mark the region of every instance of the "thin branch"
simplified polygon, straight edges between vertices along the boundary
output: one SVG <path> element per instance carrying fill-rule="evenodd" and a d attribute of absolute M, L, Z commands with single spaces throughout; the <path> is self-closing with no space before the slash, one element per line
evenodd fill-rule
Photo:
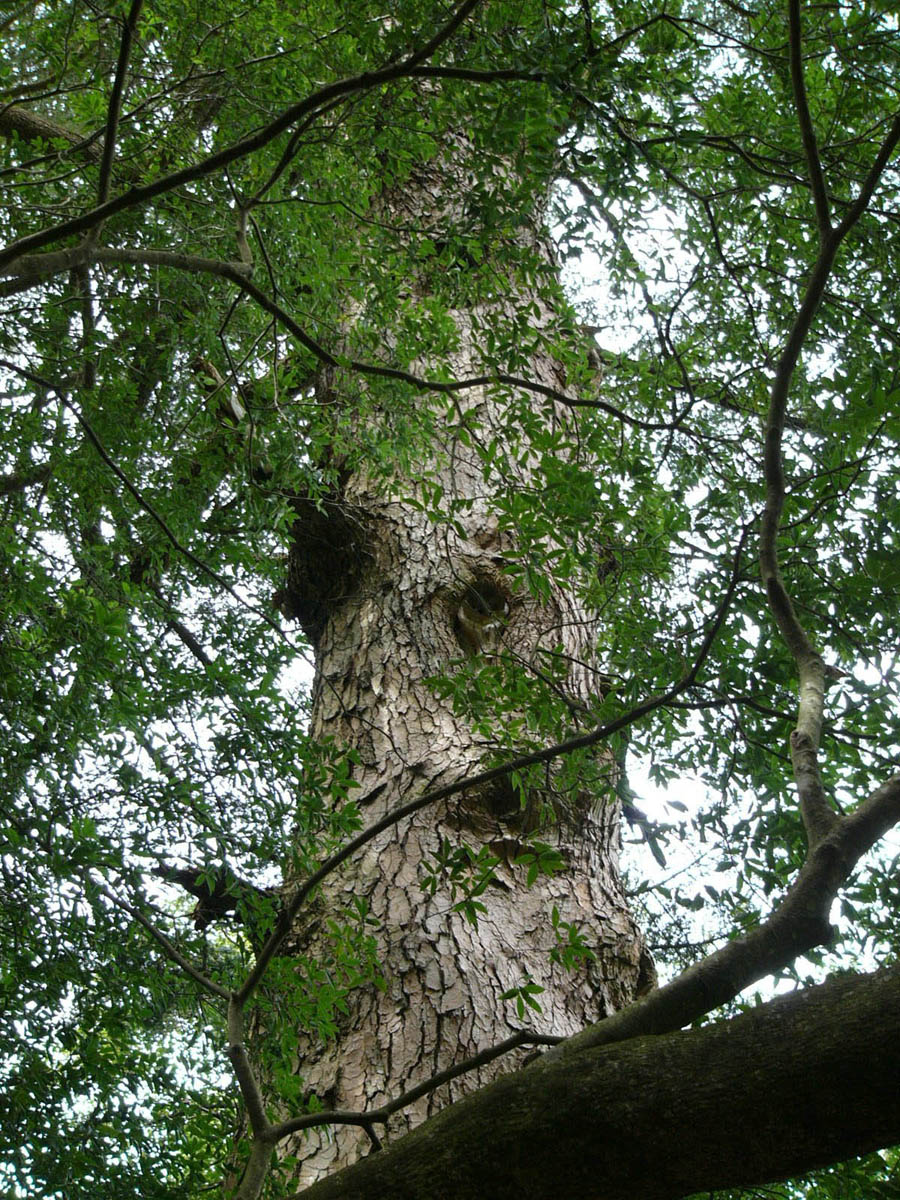
<path fill-rule="evenodd" d="M 249 279 L 252 269 L 248 263 L 216 260 L 166 250 L 99 247 L 95 249 L 83 244 L 75 248 L 38 255 L 24 255 L 3 272 L 21 277 L 0 285 L 0 297 L 6 297 L 37 286 L 51 276 L 86 261 L 153 266 L 217 276 L 233 283 L 280 323 L 325 366 L 337 367 L 340 361 L 301 327 L 285 310 Z M 474 388 L 495 385 L 515 387 L 542 396 L 571 408 L 592 408 L 603 412 L 629 426 L 649 431 L 667 431 L 677 427 L 686 432 L 680 416 L 671 421 L 649 421 L 633 416 L 604 400 L 576 397 L 536 381 L 504 373 L 487 374 L 449 382 L 432 380 L 402 369 L 350 359 L 343 366 L 360 374 L 404 382 L 420 390 L 449 395 Z"/>
<path fill-rule="evenodd" d="M 379 1108 L 362 1112 L 327 1110 L 290 1119 L 270 1127 L 266 1136 L 274 1143 L 300 1130 L 326 1124 L 350 1124 L 364 1126 L 369 1123 L 385 1124 L 392 1114 L 403 1109 L 441 1086 L 522 1046 L 531 1045 L 556 1046 L 564 1040 L 561 1036 L 531 1033 L 523 1030 L 463 1061 L 439 1072 Z"/>
<path fill-rule="evenodd" d="M 114 80 L 109 102 L 98 188 L 98 205 L 102 205 L 108 200 L 117 133 L 121 110 L 128 64 L 138 21 L 144 0 L 133 0 L 123 28 Z M 99 229 L 99 225 L 95 230 L 95 237 Z"/>
<path fill-rule="evenodd" d="M 247 1110 L 250 1126 L 255 1138 L 271 1140 L 271 1125 L 266 1114 L 261 1090 L 244 1044 L 242 1005 L 233 994 L 229 1000 L 227 1019 L 228 1044 L 227 1051 L 233 1066 Z"/>
<path fill-rule="evenodd" d="M 788 0 L 789 28 L 789 49 L 790 69 L 795 105 L 805 153 L 821 243 L 827 240 L 832 230 L 827 192 L 814 127 L 809 109 L 803 71 L 801 37 L 800 0 Z"/>
<path fill-rule="evenodd" d="M 651 431 L 672 429 L 672 422 L 645 421 L 630 415 L 606 401 L 582 399 L 535 381 L 504 373 L 487 374 L 454 381 L 435 381 L 401 369 L 351 359 L 343 366 L 360 374 L 404 382 L 420 390 L 449 395 L 473 388 L 496 385 L 520 388 L 574 408 L 582 407 L 598 409 L 628 425 Z M 307 333 L 282 307 L 252 282 L 244 265 L 220 262 L 162 251 L 102 250 L 97 251 L 98 261 L 145 262 L 152 265 L 168 266 L 193 272 L 210 272 L 230 280 L 294 335 L 300 343 L 326 366 L 337 367 L 341 361 Z"/>
<path fill-rule="evenodd" d="M 182 642 L 185 646 L 204 667 L 210 667 L 213 661 L 199 640 L 178 617 L 173 606 L 166 598 L 160 587 L 151 581 L 145 581 L 144 585 L 158 600 L 163 608 L 167 611 L 166 628 L 172 631 Z"/>
<path fill-rule="evenodd" d="M 129 913 L 148 933 L 160 946 L 168 958 L 195 981 L 202 989 L 225 1000 L 231 1000 L 232 992 L 207 977 L 183 954 L 173 944 L 139 909 L 114 894 L 110 889 L 103 885 L 99 885 L 99 891 L 118 907 Z"/>
<path fill-rule="evenodd" d="M 879 151 L 855 201 L 851 205 L 835 231 L 836 238 L 840 241 L 858 220 L 866 209 L 887 163 L 900 141 L 900 112 L 894 118 L 888 133 Z"/>

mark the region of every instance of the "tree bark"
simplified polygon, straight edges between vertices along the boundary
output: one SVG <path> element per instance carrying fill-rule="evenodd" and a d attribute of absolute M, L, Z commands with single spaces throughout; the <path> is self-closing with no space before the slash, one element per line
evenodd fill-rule
<path fill-rule="evenodd" d="M 302 1200 L 467 1200 L 480 1195 L 497 1200 L 545 1200 L 553 1196 L 586 1200 L 670 1200 L 721 1187 L 747 1187 L 784 1178 L 898 1142 L 900 1132 L 900 968 L 865 976 L 838 977 L 823 985 L 784 997 L 722 1024 L 567 1055 L 561 1046 L 527 1067 L 460 1101 L 397 1143 L 305 1191 Z"/>
<path fill-rule="evenodd" d="M 338 1036 L 321 1046 L 300 1031 L 299 1074 L 327 1108 L 366 1110 L 525 1027 L 565 1037 L 624 1005 L 652 981 L 653 969 L 629 912 L 618 871 L 619 816 L 613 759 L 600 757 L 593 767 L 605 780 L 605 795 L 591 782 L 559 793 L 552 774 L 523 796 L 506 781 L 419 814 L 384 833 L 325 887 L 296 930 L 294 951 L 322 963 L 333 958 L 327 922 L 343 919 L 355 899 L 364 898 L 378 924 L 375 937 L 387 988 L 357 988 Z M 601 687 L 596 618 L 571 591 L 556 586 L 539 602 L 506 572 L 516 537 L 497 519 L 496 488 L 534 484 L 536 459 L 525 442 L 505 463 L 515 464 L 516 478 L 488 479 L 471 435 L 511 448 L 509 399 L 483 387 L 457 395 L 455 417 L 438 420 L 434 448 L 416 478 L 378 479 L 361 463 L 340 472 L 341 486 L 324 504 L 300 501 L 283 608 L 300 619 L 315 647 L 317 666 L 311 727 L 317 739 L 354 753 L 357 796 L 366 825 L 423 790 L 465 778 L 484 764 L 492 749 L 491 735 L 437 695 L 430 681 L 460 662 L 471 667 L 503 662 L 526 677 L 549 661 L 569 663 L 563 683 L 574 712 Z M 384 213 L 396 222 L 452 225 L 468 182 L 456 151 L 418 172 L 402 192 L 384 199 Z M 555 319 L 537 282 L 502 299 L 452 310 L 459 340 L 448 365 L 458 380 L 485 372 L 478 332 L 531 304 L 534 321 L 549 328 Z M 440 852 L 465 844 L 498 859 L 477 928 L 456 910 L 445 882 L 430 895 L 421 866 Z M 367 1142 L 362 1130 L 345 1127 L 329 1140 L 316 1133 L 293 1139 L 288 1150 L 304 1162 L 297 1183 L 306 1183 L 355 1159 Z M 524 1050 L 442 1086 L 397 1117 L 387 1135 L 403 1132 L 456 1098 L 522 1061 Z M 515 861 L 533 828 L 552 810 L 539 837 L 561 852 L 564 870 L 526 886 L 526 868 Z M 553 910 L 580 929 L 594 958 L 572 972 L 553 960 Z M 334 373 L 326 394 L 346 423 L 354 421 L 350 398 L 359 381 Z M 541 1011 L 524 1022 L 504 993 L 528 981 L 538 985 Z M 530 378 L 558 390 L 566 383 L 562 367 L 548 355 L 532 355 Z M 539 423 L 573 445 L 568 413 L 541 399 Z M 538 218 L 521 235 L 551 274 L 552 254 Z M 428 517 L 426 500 L 437 484 L 453 520 L 440 523 Z M 526 716 L 521 709 L 492 715 L 496 726 Z"/>

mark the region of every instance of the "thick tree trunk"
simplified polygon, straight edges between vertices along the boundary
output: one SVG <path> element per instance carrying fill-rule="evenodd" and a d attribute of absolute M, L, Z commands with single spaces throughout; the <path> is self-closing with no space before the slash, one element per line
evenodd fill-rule
<path fill-rule="evenodd" d="M 305 1087 L 330 1108 L 366 1110 L 523 1028 L 565 1036 L 625 1004 L 650 981 L 652 970 L 626 904 L 618 869 L 619 813 L 612 786 L 600 797 L 595 783 L 554 795 L 554 779 L 547 775 L 546 785 L 523 796 L 506 780 L 428 809 L 386 831 L 329 883 L 296 933 L 296 951 L 329 960 L 328 926 L 362 897 L 378 923 L 375 935 L 387 988 L 358 988 L 338 1036 L 322 1046 L 301 1034 L 299 1069 Z M 317 738 L 354 752 L 357 797 L 366 825 L 420 792 L 476 773 L 491 752 L 490 738 L 437 694 L 429 681 L 462 659 L 471 667 L 516 659 L 523 680 L 551 654 L 569 664 L 563 686 L 576 709 L 601 687 L 595 616 L 560 587 L 538 602 L 504 572 L 515 535 L 501 528 L 482 462 L 465 430 L 507 446 L 511 435 L 505 400 L 483 388 L 458 394 L 456 424 L 440 430 L 421 476 L 440 488 L 454 522 L 436 523 L 414 501 L 427 493 L 413 478 L 382 481 L 356 465 L 327 505 L 300 507 L 287 601 L 315 643 L 317 668 L 311 728 Z M 458 911 L 444 882 L 430 895 L 423 868 L 442 848 L 488 848 L 499 860 L 476 928 Z M 548 326 L 554 319 L 536 287 L 504 302 L 452 312 L 460 337 L 449 365 L 458 380 L 485 370 L 477 331 L 528 303 Z M 462 184 L 446 166 L 430 168 L 385 208 L 394 221 L 453 219 L 440 189 L 459 195 Z M 361 1130 L 346 1126 L 329 1139 L 317 1131 L 289 1147 L 304 1163 L 297 1184 L 304 1184 L 357 1158 L 367 1141 Z M 444 1085 L 397 1118 L 387 1136 L 406 1130 L 457 1097 L 521 1062 L 524 1051 Z M 526 868 L 515 861 L 533 827 L 552 809 L 556 817 L 539 835 L 563 854 L 564 870 L 526 887 Z M 580 929 L 595 958 L 572 972 L 550 958 L 557 939 L 551 919 L 553 909 Z M 538 984 L 541 1011 L 520 1019 L 514 1002 L 501 995 L 527 981 Z M 557 389 L 565 384 L 560 366 L 549 357 L 532 357 L 530 378 Z M 533 456 L 519 454 L 516 478 L 502 483 L 523 488 L 534 481 Z M 541 421 L 563 433 L 570 414 L 540 400 Z M 527 235 L 551 269 L 550 250 L 539 231 Z M 340 412 L 345 380 L 337 372 L 328 383 Z M 605 759 L 595 766 L 613 783 L 614 763 Z M 340 420 L 353 420 L 347 401 Z M 518 715 L 497 713 L 501 724 Z"/>

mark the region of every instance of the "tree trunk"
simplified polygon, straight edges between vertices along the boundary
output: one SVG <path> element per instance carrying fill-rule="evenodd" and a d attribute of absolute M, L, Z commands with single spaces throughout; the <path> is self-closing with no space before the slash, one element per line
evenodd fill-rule
<path fill-rule="evenodd" d="M 620 836 L 613 761 L 603 757 L 574 787 L 551 773 L 519 790 L 506 778 L 421 812 L 386 831 L 328 882 L 296 931 L 293 950 L 324 964 L 334 959 L 327 922 L 344 920 L 358 898 L 368 903 L 386 987 L 370 983 L 355 990 L 337 1036 L 322 1045 L 301 1032 L 298 1069 L 305 1088 L 329 1108 L 368 1109 L 522 1029 L 567 1036 L 626 1003 L 651 982 L 652 968 L 627 907 L 617 865 Z M 502 667 L 537 689 L 550 664 L 568 663 L 556 682 L 566 690 L 569 717 L 602 689 L 596 619 L 573 591 L 554 586 L 538 600 L 508 570 L 515 558 L 516 534 L 499 519 L 497 495 L 536 483 L 537 458 L 524 441 L 505 457 L 506 478 L 486 478 L 478 443 L 512 449 L 510 396 L 484 386 L 460 392 L 436 415 L 436 447 L 418 472 L 384 481 L 360 462 L 338 463 L 340 486 L 324 504 L 300 501 L 284 607 L 300 620 L 314 645 L 317 666 L 311 724 L 315 737 L 353 755 L 354 793 L 366 825 L 422 791 L 473 775 L 490 759 L 493 734 L 529 715 L 527 698 L 486 723 L 473 720 L 429 681 L 449 671 Z M 514 294 L 452 309 L 459 339 L 447 365 L 457 380 L 484 374 L 483 333 L 532 305 L 531 325 L 549 329 L 556 319 L 538 282 L 528 289 L 518 282 Z M 422 169 L 382 205 L 381 215 L 399 223 L 453 228 L 467 185 L 462 151 Z M 477 927 L 458 910 L 446 878 L 430 893 L 427 864 L 463 845 L 497 859 Z M 367 1140 L 362 1130 L 344 1126 L 327 1138 L 318 1130 L 288 1146 L 303 1162 L 296 1182 L 303 1185 L 358 1158 Z M 443 1085 L 393 1120 L 389 1138 L 522 1061 L 524 1050 Z M 563 868 L 526 886 L 527 867 L 515 861 L 534 832 L 562 855 Z M 570 970 L 551 956 L 558 939 L 551 916 L 580 929 L 593 957 Z M 319 397 L 336 403 L 339 423 L 359 422 L 350 405 L 359 376 L 334 371 Z M 565 385 L 564 369 L 549 355 L 536 353 L 518 373 L 557 390 Z M 531 397 L 539 426 L 572 444 L 569 411 Z M 551 275 L 553 255 L 538 221 L 518 235 Z M 528 982 L 539 986 L 540 1013 L 526 1007 L 524 1018 L 503 994 Z M 436 484 L 452 522 L 428 515 Z M 383 408 L 365 418 L 366 429 L 397 418 Z M 424 301 L 422 281 L 410 285 Z"/>

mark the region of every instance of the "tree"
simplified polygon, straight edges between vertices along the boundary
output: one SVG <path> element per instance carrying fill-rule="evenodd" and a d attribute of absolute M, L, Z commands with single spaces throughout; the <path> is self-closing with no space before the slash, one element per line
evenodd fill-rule
<path fill-rule="evenodd" d="M 900 817 L 896 746 L 897 546 L 897 16 L 876 8 L 714 3 L 363 5 L 153 7 L 22 6 L 5 19 L 3 326 L 3 699 L 4 1185 L 9 1194 L 183 1196 L 222 1186 L 233 1195 L 472 1196 L 674 1196 L 787 1178 L 898 1142 L 896 969 L 864 973 L 895 955 L 898 903 L 888 834 Z M 650 819 L 627 779 L 635 759 L 661 784 L 689 775 L 708 797 Z M 896 1195 L 895 1157 L 875 1154 L 812 1184 Z M 712 846 L 711 864 L 676 886 L 656 869 L 683 844 Z M 738 1016 L 741 994 L 771 974 L 811 987 Z M 644 848 L 624 885 L 618 861 L 623 825 Z M 598 294 L 572 291 L 571 262 L 589 255 Z M 667 982 L 658 986 L 635 909 Z"/>

